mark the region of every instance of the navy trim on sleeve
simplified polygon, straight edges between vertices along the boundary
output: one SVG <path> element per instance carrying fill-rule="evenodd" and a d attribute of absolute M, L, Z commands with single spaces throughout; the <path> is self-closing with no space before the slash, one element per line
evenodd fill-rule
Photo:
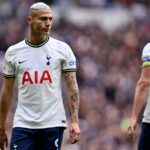
<path fill-rule="evenodd" d="M 74 69 L 67 69 L 63 70 L 63 72 L 76 72 L 78 70 Z"/>
<path fill-rule="evenodd" d="M 14 78 L 16 76 L 14 75 L 8 75 L 3 73 L 3 76 L 7 78 Z"/>

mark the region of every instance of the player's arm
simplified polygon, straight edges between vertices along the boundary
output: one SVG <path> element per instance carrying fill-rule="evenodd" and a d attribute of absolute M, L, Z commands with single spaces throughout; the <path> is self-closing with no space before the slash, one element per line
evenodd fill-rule
<path fill-rule="evenodd" d="M 145 104 L 147 100 L 148 91 L 150 84 L 150 66 L 146 66 L 148 67 L 143 67 L 140 78 L 137 83 L 135 91 L 134 102 L 132 112 L 130 123 L 128 129 L 128 135 L 130 139 L 133 139 L 135 136 L 135 127 L 137 122 L 138 116 L 142 108 Z"/>
<path fill-rule="evenodd" d="M 71 115 L 70 131 L 70 135 L 71 141 L 72 144 L 77 142 L 78 140 L 79 142 L 80 136 L 80 130 L 78 124 L 79 120 L 78 116 L 79 110 L 79 101 L 80 103 L 79 96 L 79 92 L 76 76 L 76 72 L 65 72 L 64 75 L 64 79 L 65 79 L 68 91 L 68 98 L 70 107 Z"/>
<path fill-rule="evenodd" d="M 5 131 L 5 126 L 6 120 L 10 105 L 11 105 L 11 102 L 13 94 L 13 90 L 15 79 L 16 78 L 11 78 L 3 77 L 3 84 L 1 93 L 0 98 L 0 148 L 3 150 L 5 145 L 6 147 L 8 142 L 7 137 Z"/>

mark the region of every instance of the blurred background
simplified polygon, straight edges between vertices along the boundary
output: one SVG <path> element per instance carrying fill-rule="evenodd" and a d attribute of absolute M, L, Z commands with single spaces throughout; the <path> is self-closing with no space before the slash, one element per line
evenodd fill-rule
<path fill-rule="evenodd" d="M 70 45 L 77 58 L 77 65 L 78 69 L 77 73 L 77 77 L 79 85 L 81 102 L 79 115 L 80 119 L 80 127 L 82 132 L 82 136 L 80 142 L 74 145 L 70 145 L 68 131 L 65 131 L 64 140 L 62 150 L 136 150 L 138 138 L 141 128 L 141 122 L 142 112 L 136 129 L 137 135 L 134 141 L 132 142 L 128 140 L 126 132 L 133 102 L 135 86 L 140 74 L 142 64 L 141 55 L 144 45 L 150 41 L 150 21 L 149 17 L 150 13 L 150 0 L 40 0 L 51 6 L 54 17 L 51 36 L 66 42 Z M 18 42 L 26 38 L 27 28 L 27 23 L 26 18 L 29 6 L 33 3 L 39 1 L 33 0 L 0 0 L 0 73 L 2 73 L 2 66 L 4 54 L 9 46 Z M 17 101 L 17 90 L 15 87 L 14 102 L 8 116 L 7 126 L 7 131 L 10 139 L 10 137 L 12 126 L 12 120 Z M 66 113 L 69 119 L 69 109 L 66 98 L 66 94 L 64 94 L 64 104 L 66 108 Z M 0 77 L 0 90 L 2 85 L 2 74 Z M 65 87 L 63 92 L 66 93 Z"/>

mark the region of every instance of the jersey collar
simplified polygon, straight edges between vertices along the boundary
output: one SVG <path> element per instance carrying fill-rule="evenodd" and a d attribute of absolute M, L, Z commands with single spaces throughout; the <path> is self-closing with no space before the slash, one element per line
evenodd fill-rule
<path fill-rule="evenodd" d="M 40 44 L 35 45 L 30 43 L 27 38 L 26 40 L 25 38 L 25 43 L 30 46 L 33 47 L 38 48 L 36 47 L 40 47 L 47 43 L 49 39 L 49 37 L 46 37 L 45 41 Z"/>

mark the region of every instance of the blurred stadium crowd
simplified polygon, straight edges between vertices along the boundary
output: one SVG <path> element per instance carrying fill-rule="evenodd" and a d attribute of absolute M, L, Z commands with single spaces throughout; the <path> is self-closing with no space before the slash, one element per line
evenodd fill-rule
<path fill-rule="evenodd" d="M 137 142 L 138 138 L 136 138 L 134 142 L 130 142 L 127 138 L 126 131 L 132 106 L 135 86 L 141 71 L 141 54 L 143 46 L 150 41 L 150 32 L 149 7 L 150 1 L 146 0 L 70 0 L 45 0 L 41 1 L 53 6 L 58 5 L 75 5 L 79 7 L 97 7 L 102 8 L 112 7 L 116 4 L 130 9 L 130 7 L 136 4 L 144 9 L 147 14 L 142 18 L 133 17 L 132 21 L 125 26 L 111 32 L 104 31 L 96 22 L 92 22 L 83 26 L 73 24 L 62 18 L 58 22 L 53 25 L 51 35 L 68 43 L 74 51 L 78 61 L 77 65 L 78 69 L 77 75 L 80 91 L 81 102 L 80 107 L 80 125 L 82 133 L 81 141 L 77 144 L 73 145 L 69 144 L 69 136 L 67 130 L 65 133 L 63 146 L 62 150 L 136 150 Z M 37 0 L 24 1 L 22 0 L 0 0 L 0 18 L 1 22 L 0 27 L 0 72 L 2 72 L 2 63 L 5 51 L 11 45 L 25 38 L 27 27 L 26 19 L 25 19 L 29 5 Z M 14 103 L 9 114 L 7 126 L 8 135 L 10 135 L 13 115 L 16 106 Z M 66 97 L 64 93 L 64 104 L 66 107 L 66 112 L 69 118 L 69 110 L 67 106 Z M 137 135 L 140 133 L 141 117 L 137 126 Z M 15 88 L 14 100 L 18 101 L 16 95 L 17 91 Z M 2 74 L 0 77 L 0 90 L 2 85 Z"/>

